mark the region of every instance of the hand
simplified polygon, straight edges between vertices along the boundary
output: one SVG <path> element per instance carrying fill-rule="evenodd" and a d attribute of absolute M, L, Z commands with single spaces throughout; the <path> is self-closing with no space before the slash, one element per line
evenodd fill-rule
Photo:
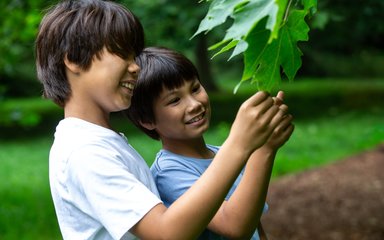
<path fill-rule="evenodd" d="M 281 111 L 282 111 L 286 114 L 285 115 L 283 119 L 280 123 L 274 130 L 270 137 L 267 141 L 265 145 L 267 147 L 273 150 L 276 150 L 285 144 L 288 140 L 292 134 L 294 129 L 294 125 L 292 123 L 292 119 L 293 119 L 292 115 L 288 114 L 288 106 L 284 104 L 283 105 L 284 96 L 284 92 L 281 91 L 280 90 L 274 99 L 273 97 L 275 105 L 278 105 Z"/>
<path fill-rule="evenodd" d="M 288 141 L 294 130 L 294 126 L 292 123 L 292 119 L 293 119 L 292 115 L 288 114 L 283 119 L 279 124 L 273 131 L 269 138 L 265 143 L 265 147 L 269 148 L 273 150 L 276 150 L 282 146 Z"/>
<path fill-rule="evenodd" d="M 282 104 L 283 104 L 284 97 L 285 95 L 283 91 L 279 91 L 276 96 L 277 97 L 273 97 L 275 104 L 279 106 Z"/>
<path fill-rule="evenodd" d="M 283 119 L 285 114 L 284 109 L 275 104 L 275 100 L 265 92 L 258 92 L 243 103 L 240 108 L 231 129 L 229 137 L 244 151 L 250 154 L 256 149 L 263 145 L 269 138 L 275 127 L 279 125 Z"/>

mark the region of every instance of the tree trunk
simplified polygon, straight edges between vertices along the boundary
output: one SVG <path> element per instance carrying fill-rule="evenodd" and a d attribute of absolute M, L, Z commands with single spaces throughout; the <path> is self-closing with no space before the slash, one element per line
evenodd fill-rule
<path fill-rule="evenodd" d="M 197 39 L 197 44 L 195 49 L 196 61 L 197 68 L 199 72 L 201 82 L 206 90 L 211 92 L 213 91 L 217 91 L 218 89 L 214 81 L 214 80 L 211 68 L 211 62 L 208 55 L 208 49 L 207 45 L 206 36 L 202 34 L 200 34 Z"/>

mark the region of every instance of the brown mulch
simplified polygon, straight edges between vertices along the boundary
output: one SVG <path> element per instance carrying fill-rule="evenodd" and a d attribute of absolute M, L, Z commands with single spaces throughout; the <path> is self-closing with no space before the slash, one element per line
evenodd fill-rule
<path fill-rule="evenodd" d="M 264 214 L 262 221 L 270 240 L 384 240 L 384 144 L 374 149 L 320 168 L 307 171 L 294 175 L 283 177 L 271 183 L 267 199 L 270 209 L 268 213 Z"/>

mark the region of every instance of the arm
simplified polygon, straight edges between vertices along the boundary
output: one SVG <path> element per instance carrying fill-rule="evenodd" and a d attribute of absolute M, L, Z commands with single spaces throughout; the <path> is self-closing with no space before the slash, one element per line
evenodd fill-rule
<path fill-rule="evenodd" d="M 264 144 L 272 132 L 282 119 L 284 114 L 273 103 L 273 99 L 264 93 L 259 92 L 243 103 L 239 110 L 230 132 L 229 136 L 212 162 L 210 166 L 196 183 L 184 194 L 167 209 L 164 205 L 160 204 L 156 206 L 145 215 L 131 230 L 132 233 L 143 239 L 195 239 L 206 227 L 222 203 L 224 198 L 249 157 L 254 150 Z"/>
<path fill-rule="evenodd" d="M 258 226 L 258 233 L 259 231 L 260 240 L 268 240 L 267 234 L 266 234 L 262 224 L 261 225 L 261 221 Z"/>
<path fill-rule="evenodd" d="M 232 195 L 229 200 L 224 202 L 215 216 L 208 226 L 209 229 L 225 237 L 233 239 L 249 239 L 253 234 L 260 220 L 268 189 L 269 183 L 274 161 L 277 151 L 289 138 L 293 132 L 292 115 L 287 115 L 282 122 L 278 125 L 273 133 L 266 143 L 252 154 L 245 168 L 244 174 L 241 181 Z M 279 106 L 285 113 L 288 108 L 284 105 Z"/>

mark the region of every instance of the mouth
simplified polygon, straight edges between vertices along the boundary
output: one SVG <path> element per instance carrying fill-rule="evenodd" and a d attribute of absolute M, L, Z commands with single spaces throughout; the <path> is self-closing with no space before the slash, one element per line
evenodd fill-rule
<path fill-rule="evenodd" d="M 203 119 L 205 115 L 205 112 L 202 113 L 194 117 L 185 123 L 187 124 L 191 124 L 199 121 Z"/>
<path fill-rule="evenodd" d="M 135 85 L 133 82 L 123 82 L 119 84 L 121 85 L 120 86 L 125 88 L 131 91 L 135 90 L 134 89 Z"/>

